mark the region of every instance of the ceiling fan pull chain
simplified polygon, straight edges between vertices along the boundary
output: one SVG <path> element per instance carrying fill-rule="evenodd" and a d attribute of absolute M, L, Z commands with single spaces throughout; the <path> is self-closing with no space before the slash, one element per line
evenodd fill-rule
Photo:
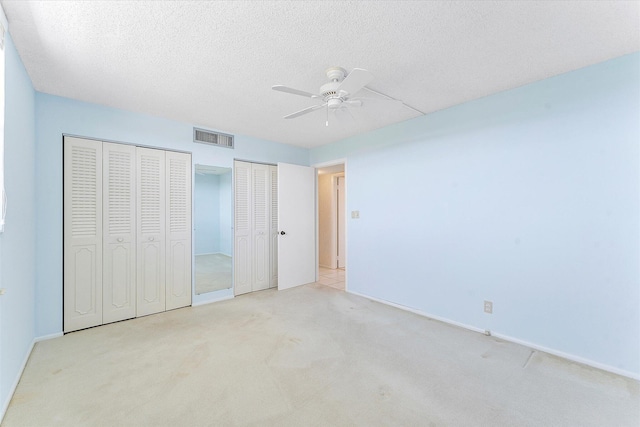
<path fill-rule="evenodd" d="M 326 112 L 327 110 L 326 124 L 325 124 L 327 128 L 329 125 L 329 107 L 327 103 L 327 107 Z"/>

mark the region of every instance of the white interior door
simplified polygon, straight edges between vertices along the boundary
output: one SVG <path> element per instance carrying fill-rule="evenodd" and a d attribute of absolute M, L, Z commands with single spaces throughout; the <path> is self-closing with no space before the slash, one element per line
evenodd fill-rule
<path fill-rule="evenodd" d="M 269 226 L 269 216 L 270 212 L 269 199 L 270 194 L 269 181 L 269 166 L 262 164 L 252 164 L 252 182 L 253 204 L 252 208 L 253 212 L 252 235 L 252 291 L 263 290 L 269 288 L 270 276 L 270 272 L 269 263 L 270 259 L 269 252 L 270 245 Z"/>
<path fill-rule="evenodd" d="M 277 287 L 278 281 L 278 210 L 277 187 L 277 166 L 269 166 L 269 172 L 271 177 L 270 184 L 271 193 L 270 196 L 270 206 L 271 210 L 270 215 L 270 228 L 269 232 L 270 236 L 270 287 L 272 288 Z"/>
<path fill-rule="evenodd" d="M 138 231 L 137 236 L 137 317 L 165 311 L 166 307 L 165 302 L 165 257 L 166 253 L 165 238 L 166 231 L 165 224 L 165 151 L 160 150 L 137 147 L 137 185 L 138 189 L 137 212 Z"/>
<path fill-rule="evenodd" d="M 103 324 L 136 317 L 136 251 L 135 247 L 136 237 L 136 188 L 135 181 L 136 147 L 127 145 L 110 143 L 103 143 Z"/>
<path fill-rule="evenodd" d="M 191 263 L 192 246 L 191 241 L 191 215 L 192 211 L 191 196 L 191 155 L 186 153 L 165 152 L 166 166 L 166 185 L 167 189 L 166 210 L 166 276 L 165 280 L 166 286 L 166 309 L 170 310 L 191 305 L 192 286 Z"/>
<path fill-rule="evenodd" d="M 278 163 L 278 224 L 280 232 L 278 246 L 278 289 L 282 290 L 312 282 L 316 280 L 315 251 L 315 168 L 282 163 Z"/>
<path fill-rule="evenodd" d="M 346 209 L 345 204 L 345 177 L 340 175 L 337 179 L 337 234 L 337 240 L 338 244 L 337 253 L 337 268 L 346 268 L 345 245 L 345 213 Z"/>
<path fill-rule="evenodd" d="M 68 332 L 102 324 L 103 305 L 102 300 L 102 249 L 102 142 L 70 137 L 64 137 L 64 262 L 64 331 Z"/>
<path fill-rule="evenodd" d="M 234 294 L 239 295 L 252 291 L 251 278 L 251 229 L 252 197 L 250 185 L 251 177 L 251 163 L 234 161 L 234 255 L 233 259 L 234 265 Z"/>

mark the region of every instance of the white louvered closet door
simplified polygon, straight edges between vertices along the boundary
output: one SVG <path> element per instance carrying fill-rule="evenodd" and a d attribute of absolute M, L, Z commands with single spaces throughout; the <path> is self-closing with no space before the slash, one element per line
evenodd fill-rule
<path fill-rule="evenodd" d="M 234 279 L 234 294 L 239 295 L 252 291 L 251 231 L 252 207 L 253 203 L 250 183 L 251 181 L 251 163 L 236 161 L 234 163 Z"/>
<path fill-rule="evenodd" d="M 68 332 L 102 324 L 102 149 L 102 142 L 66 137 L 64 141 L 64 260 L 64 331 Z"/>
<path fill-rule="evenodd" d="M 269 166 L 261 164 L 252 164 L 252 191 L 253 195 L 252 218 L 252 291 L 263 290 L 269 288 L 270 282 L 270 216 L 270 179 Z"/>
<path fill-rule="evenodd" d="M 278 281 L 278 257 L 277 259 L 278 251 L 278 221 L 277 223 L 278 215 L 277 178 L 277 166 L 269 166 L 270 180 L 270 188 L 271 192 L 270 197 L 270 231 L 269 233 L 271 241 L 270 252 L 270 287 L 272 288 L 277 287 Z"/>
<path fill-rule="evenodd" d="M 267 165 L 238 161 L 234 161 L 234 198 L 235 202 L 234 253 L 234 291 L 235 295 L 266 289 L 277 286 L 277 246 L 278 242 L 277 217 L 277 167 Z"/>
<path fill-rule="evenodd" d="M 166 204 L 167 219 L 166 271 L 166 309 L 168 310 L 191 305 L 191 251 L 192 247 L 191 242 L 191 154 L 166 152 L 166 186 L 168 190 Z"/>
<path fill-rule="evenodd" d="M 165 197 L 165 152 L 161 150 L 143 148 L 137 147 L 137 292 L 137 317 L 164 311 L 166 310 L 165 299 L 166 290 L 165 279 L 166 232 L 165 213 L 166 206 Z"/>
<path fill-rule="evenodd" d="M 136 317 L 136 184 L 136 147 L 127 145 L 110 143 L 103 143 L 103 324 Z"/>

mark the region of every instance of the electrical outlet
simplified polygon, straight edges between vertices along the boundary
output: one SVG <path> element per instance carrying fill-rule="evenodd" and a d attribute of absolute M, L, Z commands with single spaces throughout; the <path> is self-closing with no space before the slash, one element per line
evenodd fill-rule
<path fill-rule="evenodd" d="M 358 210 L 356 210 L 351 212 L 351 218 L 354 219 L 358 219 L 360 218 L 360 214 Z"/>
<path fill-rule="evenodd" d="M 493 303 L 490 301 L 485 300 L 484 303 L 484 312 L 490 314 L 492 314 L 493 308 Z"/>

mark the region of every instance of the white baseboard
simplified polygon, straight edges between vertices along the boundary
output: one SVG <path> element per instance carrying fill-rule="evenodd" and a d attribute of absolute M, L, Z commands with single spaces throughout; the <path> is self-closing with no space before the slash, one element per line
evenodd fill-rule
<path fill-rule="evenodd" d="M 194 303 L 193 302 L 192 307 L 195 307 L 205 305 L 212 303 L 233 299 L 235 297 L 232 295 L 228 295 L 226 296 L 210 300 Z"/>
<path fill-rule="evenodd" d="M 552 349 L 515 338 L 495 332 L 491 331 L 491 336 L 520 345 L 546 353 L 574 362 L 636 380 L 640 380 L 640 374 L 638 374 L 587 359 L 560 351 Z M 447 319 L 426 313 L 422 311 L 398 304 L 352 291 L 346 290 L 346 292 L 356 295 L 384 304 L 417 314 L 432 319 L 473 331 L 485 334 L 486 330 Z"/>
<path fill-rule="evenodd" d="M 64 335 L 63 331 L 58 333 L 55 333 L 38 337 L 37 336 L 34 340 L 34 342 L 39 342 L 43 341 L 60 337 Z"/>
<path fill-rule="evenodd" d="M 500 339 L 511 342 L 543 352 L 571 361 L 585 365 L 622 376 L 637 380 L 640 380 L 640 374 L 638 374 L 607 365 L 574 355 L 535 344 L 522 340 L 498 333 L 491 332 L 491 335 Z"/>
<path fill-rule="evenodd" d="M 385 300 L 373 297 L 350 290 L 346 292 L 356 295 L 387 305 L 417 314 L 424 317 L 435 320 L 455 326 L 481 333 L 485 334 L 485 330 L 469 325 L 454 321 L 449 319 L 434 315 L 426 313 L 420 310 L 415 309 L 402 305 Z"/>
<path fill-rule="evenodd" d="M 9 390 L 7 398 L 0 409 L 0 423 L 1 423 L 11 401 L 26 366 L 27 363 L 35 345 L 35 343 L 63 336 L 63 332 L 56 333 L 47 335 L 34 338 L 30 345 L 28 350 L 23 361 L 14 381 Z"/>
<path fill-rule="evenodd" d="M 1 409 L 0 407 L 0 423 L 1 423 L 12 399 L 25 368 L 32 351 L 35 344 L 35 340 L 33 340 L 30 345 L 28 350 L 25 355 L 24 359 L 12 384 L 10 388 L 5 403 L 4 401 Z"/>

